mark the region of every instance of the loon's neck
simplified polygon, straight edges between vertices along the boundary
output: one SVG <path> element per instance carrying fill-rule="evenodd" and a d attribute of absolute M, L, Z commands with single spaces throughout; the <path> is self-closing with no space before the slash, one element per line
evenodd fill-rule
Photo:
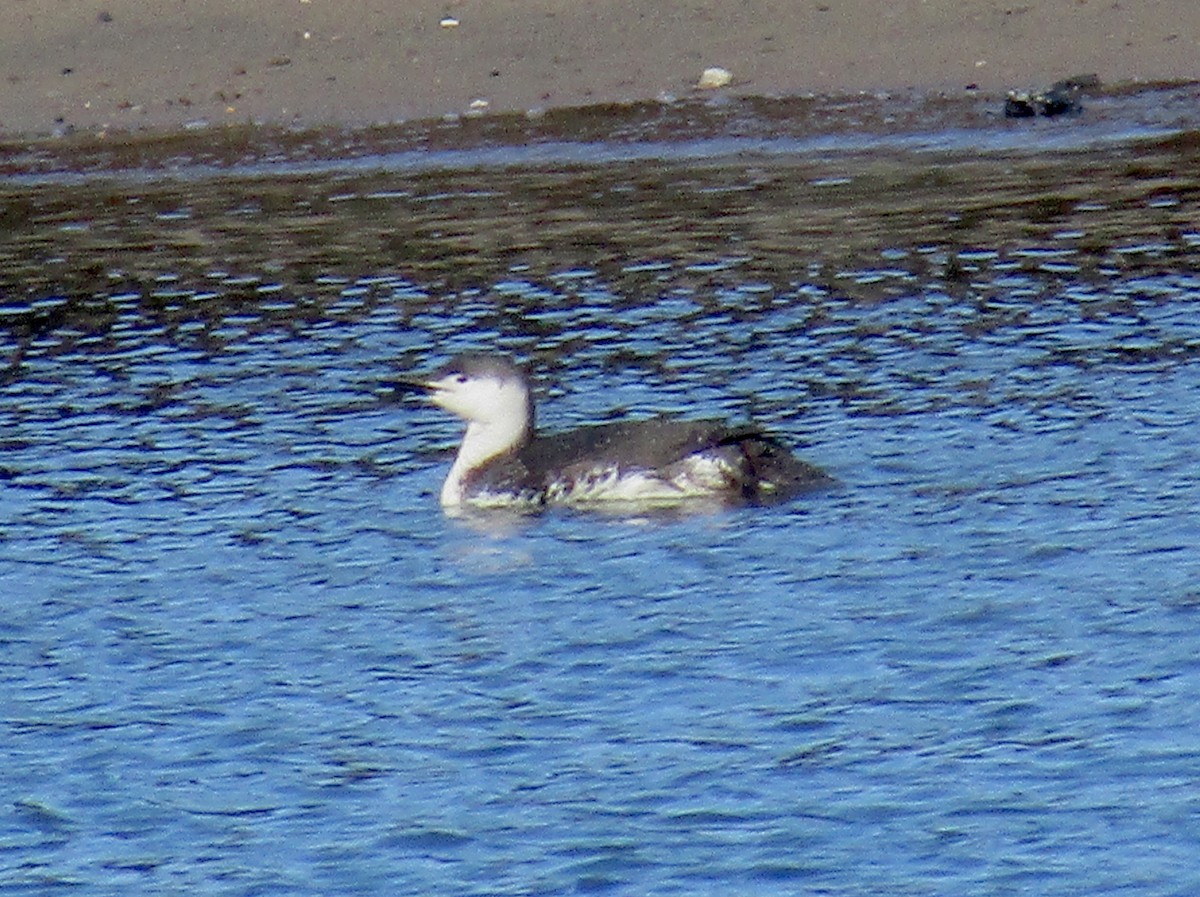
<path fill-rule="evenodd" d="M 533 434 L 532 413 L 526 416 L 485 422 L 469 421 L 460 448 L 441 491 L 440 502 L 444 507 L 460 506 L 466 500 L 465 489 L 469 474 L 500 455 L 515 452 L 529 441 Z"/>

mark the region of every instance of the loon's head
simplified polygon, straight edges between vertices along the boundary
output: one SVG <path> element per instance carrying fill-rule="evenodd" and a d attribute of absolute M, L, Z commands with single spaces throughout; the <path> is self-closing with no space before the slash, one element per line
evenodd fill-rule
<path fill-rule="evenodd" d="M 413 383 L 428 393 L 432 402 L 471 423 L 508 430 L 517 427 L 533 431 L 533 406 L 528 380 L 520 369 L 505 359 L 481 354 L 469 353 L 456 356 L 426 379 Z"/>
<path fill-rule="evenodd" d="M 467 421 L 467 428 L 457 456 L 441 495 L 442 505 L 457 505 L 463 501 L 463 481 L 470 471 L 497 456 L 517 450 L 532 437 L 534 430 L 534 408 L 528 379 L 518 367 L 504 359 L 488 355 L 471 353 L 456 356 L 427 378 L 401 380 L 398 385 L 427 393 L 433 403 Z"/>

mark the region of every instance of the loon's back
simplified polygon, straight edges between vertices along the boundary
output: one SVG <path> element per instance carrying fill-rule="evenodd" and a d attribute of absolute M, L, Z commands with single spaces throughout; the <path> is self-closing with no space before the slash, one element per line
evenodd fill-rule
<path fill-rule="evenodd" d="M 472 503 L 537 505 L 616 501 L 671 503 L 699 497 L 775 502 L 832 482 L 830 477 L 818 468 L 800 460 L 773 438 L 751 428 L 731 428 L 718 421 L 688 421 L 663 417 L 641 421 L 626 421 L 585 427 L 561 433 L 533 437 L 515 450 L 495 457 L 467 476 L 463 489 Z"/>

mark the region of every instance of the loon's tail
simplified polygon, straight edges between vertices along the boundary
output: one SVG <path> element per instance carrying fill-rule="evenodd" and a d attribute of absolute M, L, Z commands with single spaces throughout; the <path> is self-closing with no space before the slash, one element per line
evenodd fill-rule
<path fill-rule="evenodd" d="M 761 433 L 743 434 L 736 442 L 744 460 L 746 475 L 741 487 L 746 498 L 761 502 L 784 501 L 803 492 L 830 487 L 837 481 L 824 470 L 797 457 L 785 446 L 771 437 Z"/>

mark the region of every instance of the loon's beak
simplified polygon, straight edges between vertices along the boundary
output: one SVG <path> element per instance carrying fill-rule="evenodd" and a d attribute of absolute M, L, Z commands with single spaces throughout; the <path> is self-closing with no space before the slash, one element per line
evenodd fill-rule
<path fill-rule="evenodd" d="M 397 391 L 408 392 L 422 392 L 426 393 L 432 391 L 436 388 L 435 384 L 416 378 L 401 377 L 393 380 L 385 381 L 385 385 L 389 386 Z"/>
<path fill-rule="evenodd" d="M 383 381 L 381 385 L 391 390 L 393 395 L 407 395 L 416 394 L 427 395 L 433 392 L 436 388 L 435 384 L 416 378 L 402 377 Z"/>

